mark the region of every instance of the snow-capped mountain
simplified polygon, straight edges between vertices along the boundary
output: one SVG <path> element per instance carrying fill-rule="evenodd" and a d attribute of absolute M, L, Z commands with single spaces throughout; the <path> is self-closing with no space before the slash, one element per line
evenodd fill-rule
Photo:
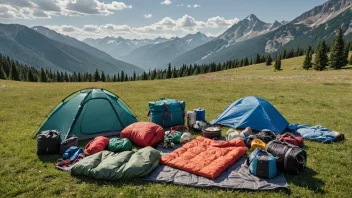
<path fill-rule="evenodd" d="M 136 64 L 145 69 L 166 67 L 171 60 L 177 56 L 206 43 L 213 39 L 213 37 L 208 37 L 202 33 L 198 32 L 194 34 L 189 34 L 181 38 L 177 37 L 174 37 L 167 41 L 162 42 L 155 44 L 149 44 L 135 49 L 126 56 L 119 58 L 125 61 Z"/>
<path fill-rule="evenodd" d="M 265 23 L 261 21 L 253 15 L 251 15 L 234 25 L 221 35 L 215 39 L 211 41 L 177 57 L 171 61 L 172 65 L 179 66 L 183 64 L 201 63 L 218 62 L 222 62 L 233 59 L 254 56 L 258 53 L 262 54 L 267 53 L 276 53 L 281 52 L 284 48 L 290 49 L 300 47 L 316 46 L 321 39 L 325 39 L 326 41 L 331 43 L 335 35 L 338 28 L 343 27 L 346 39 L 352 37 L 352 0 L 329 0 L 329 1 L 306 12 L 290 22 L 285 21 L 281 22 L 276 21 L 272 24 Z"/>
<path fill-rule="evenodd" d="M 116 58 L 127 55 L 129 53 L 133 50 L 142 46 L 150 44 L 156 44 L 164 42 L 168 40 L 168 39 L 163 38 L 159 37 L 154 39 L 127 39 L 120 37 L 114 38 L 116 37 L 107 37 L 103 38 L 95 39 L 90 38 L 84 39 L 83 42 L 84 42 L 91 46 L 101 50 L 107 53 Z"/>

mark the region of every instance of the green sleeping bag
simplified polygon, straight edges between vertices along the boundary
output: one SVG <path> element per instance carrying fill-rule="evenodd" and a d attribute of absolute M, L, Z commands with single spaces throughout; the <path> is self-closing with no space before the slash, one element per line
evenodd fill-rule
<path fill-rule="evenodd" d="M 120 153 L 116 153 L 109 151 L 105 150 L 94 154 L 85 158 L 78 162 L 72 167 L 71 172 L 72 175 L 85 176 L 97 179 L 106 180 L 116 180 L 130 178 L 142 177 L 147 175 L 158 166 L 160 161 L 161 155 L 159 151 L 151 147 L 146 147 L 137 151 L 124 151 Z"/>
<path fill-rule="evenodd" d="M 131 151 L 132 149 L 132 145 L 131 141 L 127 138 L 113 138 L 109 140 L 108 149 L 110 151 L 114 152 Z"/>

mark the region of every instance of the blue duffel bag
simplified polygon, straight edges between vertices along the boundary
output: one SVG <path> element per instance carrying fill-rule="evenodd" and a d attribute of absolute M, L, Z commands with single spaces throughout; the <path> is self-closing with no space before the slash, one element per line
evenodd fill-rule
<path fill-rule="evenodd" d="M 247 164 L 249 167 L 249 171 L 254 175 L 264 178 L 273 178 L 277 175 L 277 171 L 276 158 L 271 154 L 262 149 L 258 148 L 256 148 L 251 154 L 248 160 L 247 159 Z"/>
<path fill-rule="evenodd" d="M 163 127 L 169 127 L 181 125 L 184 125 L 185 119 L 185 103 L 186 102 L 173 99 L 163 98 L 153 102 L 149 102 L 149 111 L 148 115 L 150 116 L 150 121 Z"/>

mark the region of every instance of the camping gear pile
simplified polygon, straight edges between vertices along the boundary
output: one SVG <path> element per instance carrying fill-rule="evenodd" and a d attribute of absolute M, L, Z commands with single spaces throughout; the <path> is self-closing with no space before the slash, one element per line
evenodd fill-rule
<path fill-rule="evenodd" d="M 188 127 L 196 130 L 197 131 L 202 131 L 203 127 L 207 126 L 208 124 L 205 118 L 206 117 L 205 110 L 206 109 L 198 108 L 196 109 L 191 110 L 193 111 L 187 111 L 187 125 Z"/>
<path fill-rule="evenodd" d="M 307 154 L 304 149 L 304 143 L 303 139 L 307 139 L 327 143 L 344 139 L 344 135 L 320 126 L 298 125 L 290 125 L 284 117 L 270 103 L 263 99 L 251 96 L 240 99 L 228 106 L 220 116 L 209 124 L 205 120 L 205 109 L 197 108 L 186 112 L 186 105 L 184 101 L 165 98 L 149 103 L 149 110 L 150 122 L 138 122 L 136 117 L 124 102 L 116 95 L 104 89 L 85 89 L 76 92 L 63 99 L 61 103 L 51 112 L 36 134 L 38 155 L 51 154 L 62 154 L 55 167 L 61 170 L 68 171 L 73 175 L 105 180 L 114 180 L 139 177 L 143 180 L 204 187 L 217 187 L 235 189 L 268 190 L 281 188 L 289 189 L 283 173 L 298 174 L 302 172 L 306 166 Z M 77 144 L 83 139 L 93 139 L 82 148 Z M 222 126 L 230 127 L 226 134 L 226 138 L 222 136 Z M 192 140 L 193 132 L 199 132 L 197 137 Z M 251 151 L 249 157 L 246 156 L 247 151 Z"/>

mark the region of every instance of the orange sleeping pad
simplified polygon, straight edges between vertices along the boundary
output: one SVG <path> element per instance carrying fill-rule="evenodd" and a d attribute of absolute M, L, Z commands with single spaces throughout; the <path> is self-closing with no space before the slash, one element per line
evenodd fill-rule
<path fill-rule="evenodd" d="M 225 141 L 216 141 L 206 138 L 200 136 L 195 139 L 188 143 L 187 143 L 180 148 L 167 155 L 162 157 L 160 161 L 162 164 L 182 170 L 208 178 L 213 179 L 217 177 L 247 152 L 247 148 L 245 144 L 241 138 L 234 139 L 229 142 Z"/>

